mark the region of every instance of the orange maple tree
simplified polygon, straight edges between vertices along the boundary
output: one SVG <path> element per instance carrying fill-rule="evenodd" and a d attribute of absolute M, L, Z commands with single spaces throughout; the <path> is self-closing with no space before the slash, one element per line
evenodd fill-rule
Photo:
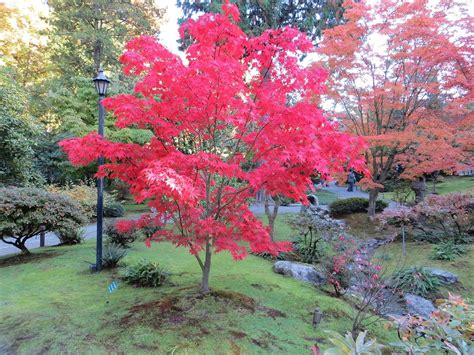
<path fill-rule="evenodd" d="M 370 191 L 369 215 L 375 215 L 375 201 L 384 184 L 397 169 L 402 170 L 401 178 L 412 179 L 440 170 L 454 170 L 460 162 L 470 162 L 472 156 L 469 152 L 472 139 L 473 115 L 469 105 L 472 101 L 473 69 L 473 47 L 469 45 L 473 39 L 473 20 L 462 6 L 452 1 L 440 1 L 435 5 L 426 0 L 402 1 L 393 0 L 377 1 L 370 4 L 363 1 L 357 3 L 351 0 L 344 3 L 346 23 L 326 31 L 319 51 L 331 73 L 328 83 L 330 98 L 335 104 L 334 114 L 340 118 L 347 130 L 364 137 L 370 146 L 366 153 L 366 159 L 372 174 L 360 182 Z"/>

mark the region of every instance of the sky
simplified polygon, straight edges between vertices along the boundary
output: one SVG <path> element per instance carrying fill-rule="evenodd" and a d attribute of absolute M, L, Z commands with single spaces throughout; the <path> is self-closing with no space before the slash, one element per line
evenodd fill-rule
<path fill-rule="evenodd" d="M 164 23 L 160 29 L 160 42 L 175 54 L 179 54 L 178 46 L 177 41 L 179 38 L 178 30 L 178 26 L 177 22 L 179 17 L 181 16 L 182 12 L 176 5 L 176 0 L 158 0 L 157 3 L 162 6 L 163 4 L 167 4 L 167 9 Z"/>
<path fill-rule="evenodd" d="M 160 36 L 159 36 L 161 43 L 167 47 L 171 51 L 176 54 L 179 54 L 177 40 L 179 39 L 177 19 L 181 16 L 182 12 L 176 5 L 176 0 L 154 0 L 159 7 L 165 7 L 167 11 L 165 15 L 164 22 L 160 29 Z M 34 8 L 38 14 L 43 14 L 47 12 L 47 0 L 0 0 L 0 2 L 4 2 L 6 5 L 18 8 L 22 12 L 32 13 L 27 8 Z"/>
<path fill-rule="evenodd" d="M 184 57 L 183 53 L 179 52 L 177 41 L 179 37 L 178 30 L 178 26 L 177 22 L 182 13 L 180 9 L 176 5 L 176 0 L 155 0 L 156 4 L 161 7 L 166 7 L 167 9 L 164 22 L 161 27 L 159 36 L 161 43 L 174 53 Z M 8 5 L 12 5 L 19 8 L 20 10 L 26 10 L 27 8 L 32 6 L 40 12 L 47 11 L 47 0 L 0 0 Z M 462 0 L 459 2 L 465 2 L 468 6 L 470 15 L 474 17 L 474 0 Z M 404 2 L 408 0 L 400 0 Z"/>

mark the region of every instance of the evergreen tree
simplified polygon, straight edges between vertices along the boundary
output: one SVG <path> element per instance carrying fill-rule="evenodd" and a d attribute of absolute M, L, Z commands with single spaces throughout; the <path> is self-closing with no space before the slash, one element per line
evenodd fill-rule
<path fill-rule="evenodd" d="M 81 75 L 85 77 L 90 77 L 98 71 L 100 65 L 109 70 L 113 70 L 119 66 L 118 58 L 122 51 L 125 43 L 132 37 L 145 34 L 154 35 L 158 33 L 159 24 L 163 11 L 156 6 L 154 0 L 48 0 L 51 12 L 48 21 L 51 26 L 51 36 L 53 47 L 53 58 L 61 74 L 70 77 Z"/>
<path fill-rule="evenodd" d="M 259 35 L 264 31 L 270 28 L 280 28 L 286 26 L 296 27 L 301 31 L 307 33 L 310 38 L 314 41 L 321 37 L 322 30 L 333 27 L 342 22 L 343 18 L 343 0 L 234 0 L 233 3 L 238 6 L 240 13 L 240 21 L 239 25 L 246 34 L 251 35 Z M 183 22 L 201 12 L 220 12 L 222 4 L 225 0 L 178 0 L 177 4 L 183 11 L 183 17 L 179 20 Z"/>

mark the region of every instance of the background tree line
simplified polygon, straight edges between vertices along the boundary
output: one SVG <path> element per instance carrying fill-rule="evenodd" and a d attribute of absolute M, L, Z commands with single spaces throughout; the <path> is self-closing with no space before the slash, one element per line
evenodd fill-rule
<path fill-rule="evenodd" d="M 94 167 L 79 169 L 72 167 L 56 144 L 62 139 L 73 136 L 81 136 L 96 129 L 97 111 L 97 95 L 90 81 L 101 65 L 114 83 L 110 89 L 110 95 L 132 91 L 134 82 L 122 74 L 118 59 L 127 41 L 137 35 L 158 35 L 165 10 L 156 5 L 153 0 L 49 0 L 42 12 L 32 6 L 23 11 L 0 1 L 0 99 L 2 106 L 0 115 L 0 185 L 36 185 L 44 183 L 62 184 L 93 176 Z M 342 22 L 342 0 L 270 1 L 252 1 L 237 1 L 242 20 L 240 25 L 248 35 L 259 35 L 266 29 L 292 25 L 308 33 L 315 42 L 320 38 L 322 30 Z M 112 118 L 108 117 L 106 121 L 106 135 L 120 141 L 143 143 L 149 139 L 150 131 L 137 129 L 114 130 Z M 220 11 L 222 1 L 186 1 L 176 2 L 183 12 L 182 22 L 198 13 Z"/>
<path fill-rule="evenodd" d="M 70 165 L 57 145 L 58 141 L 69 136 L 79 136 L 96 129 L 97 113 L 97 95 L 91 81 L 100 66 L 104 67 L 115 84 L 111 87 L 111 94 L 129 90 L 133 83 L 122 75 L 118 58 L 128 40 L 140 34 L 158 35 L 164 10 L 156 6 L 154 0 L 93 0 L 81 1 L 50 0 L 42 13 L 38 16 L 38 9 L 31 7 L 23 11 L 0 2 L 0 99 L 1 103 L 0 116 L 0 183 L 4 185 L 36 185 L 44 183 L 63 183 L 92 176 L 93 169 L 78 170 Z M 130 129 L 116 139 L 139 142 L 147 137 L 147 131 Z M 114 135 L 113 122 L 109 117 L 106 124 L 107 135 Z"/>

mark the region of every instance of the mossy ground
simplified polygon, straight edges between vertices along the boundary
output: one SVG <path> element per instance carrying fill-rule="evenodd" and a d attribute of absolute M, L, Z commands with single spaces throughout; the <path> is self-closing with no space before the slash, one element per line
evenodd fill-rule
<path fill-rule="evenodd" d="M 242 354 L 274 353 L 287 354 L 309 354 L 311 346 L 316 342 L 325 347 L 325 328 L 344 333 L 350 328 L 352 308 L 347 303 L 311 286 L 271 272 L 271 262 L 251 255 L 243 261 L 233 261 L 226 252 L 214 256 L 211 277 L 212 293 L 205 297 L 198 295 L 200 272 L 194 258 L 184 248 L 176 248 L 168 243 L 153 244 L 148 250 L 142 242 L 136 242 L 125 259 L 125 263 L 133 263 L 142 258 L 158 261 L 173 273 L 170 282 L 162 287 L 154 289 L 132 287 L 120 281 L 117 270 L 90 275 L 87 262 L 94 260 L 94 241 L 90 240 L 81 245 L 68 247 L 52 247 L 34 251 L 34 255 L 26 260 L 0 258 L 1 307 L 0 338 L 4 351 L 23 354 L 40 353 L 109 353 Z M 385 342 L 395 339 L 395 334 L 378 326 L 370 329 L 372 335 Z M 324 312 L 323 322 L 316 330 L 311 326 L 312 312 L 316 306 Z M 106 288 L 113 280 L 118 281 L 118 288 L 110 295 Z"/>
<path fill-rule="evenodd" d="M 80 246 L 54 247 L 35 250 L 29 258 L 0 258 L 0 353 L 161 353 L 188 354 L 254 354 L 265 353 L 288 354 L 310 354 L 312 345 L 317 342 L 323 349 L 328 345 L 324 331 L 329 329 L 344 333 L 351 328 L 351 316 L 354 311 L 350 304 L 310 285 L 273 273 L 270 261 L 251 255 L 245 260 L 236 262 L 226 253 L 214 255 L 211 276 L 212 293 L 205 297 L 199 294 L 200 271 L 194 258 L 184 248 L 176 248 L 168 243 L 156 243 L 147 249 L 142 241 L 135 242 L 124 262 L 131 264 L 142 258 L 158 262 L 172 273 L 170 282 L 158 289 L 136 288 L 121 282 L 118 269 L 90 275 L 87 264 L 94 261 L 94 241 L 90 240 Z M 462 284 L 455 289 L 443 289 L 442 292 L 453 291 L 467 297 L 474 295 L 473 264 L 472 252 L 452 262 L 430 260 L 431 245 L 424 243 L 408 243 L 406 265 L 421 265 L 442 268 L 457 273 Z M 401 251 L 400 243 L 393 243 L 378 250 L 376 255 L 387 268 L 397 265 Z M 356 235 L 375 238 L 379 232 L 368 224 L 364 216 L 353 216 L 349 226 Z M 279 215 L 276 224 L 276 240 L 291 240 L 296 236 L 286 222 L 292 215 Z M 369 334 L 384 344 L 396 340 L 396 333 L 377 324 L 369 329 Z M 323 321 L 316 330 L 311 326 L 312 312 L 317 306 L 324 312 Z M 109 295 L 106 287 L 114 280 L 118 282 L 119 288 Z"/>
<path fill-rule="evenodd" d="M 388 275 L 403 267 L 419 266 L 443 269 L 454 273 L 459 276 L 460 284 L 442 288 L 439 296 L 447 297 L 449 292 L 461 295 L 474 301 L 474 275 L 471 270 L 474 270 L 474 247 L 468 246 L 469 252 L 457 258 L 453 261 L 433 260 L 431 257 L 434 245 L 426 242 L 415 242 L 411 241 L 407 242 L 406 248 L 407 252 L 405 257 L 403 256 L 402 243 L 398 240 L 385 246 L 378 248 L 374 256 L 373 261 L 385 267 L 384 275 Z M 386 230 L 382 231 L 378 228 L 376 223 L 369 223 L 366 213 L 355 214 L 344 216 L 347 228 L 350 233 L 361 239 L 370 239 L 372 238 L 381 239 L 397 231 L 393 230 L 388 231 Z"/>
<path fill-rule="evenodd" d="M 453 261 L 433 260 L 431 257 L 433 245 L 425 242 L 407 242 L 406 247 L 407 252 L 405 258 L 403 255 L 401 242 L 395 242 L 378 249 L 374 257 L 374 261 L 385 267 L 387 273 L 389 274 L 401 268 L 415 266 L 438 268 L 452 272 L 458 276 L 460 283 L 455 285 L 451 285 L 448 287 L 442 287 L 438 296 L 445 298 L 448 296 L 448 292 L 461 295 L 471 301 L 474 301 L 474 275 L 472 271 L 474 270 L 474 251 L 472 246 L 469 247 L 469 252 Z"/>

